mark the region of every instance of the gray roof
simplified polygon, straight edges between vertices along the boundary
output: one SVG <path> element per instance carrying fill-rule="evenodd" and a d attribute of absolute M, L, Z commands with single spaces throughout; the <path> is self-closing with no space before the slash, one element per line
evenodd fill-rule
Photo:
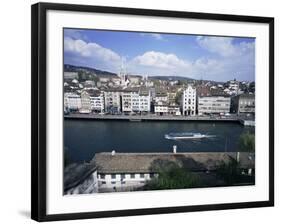
<path fill-rule="evenodd" d="M 236 158 L 236 153 L 223 153 L 219 152 L 205 153 L 116 153 L 113 155 L 110 153 L 106 153 L 96 153 L 93 160 L 96 164 L 99 173 L 143 173 L 156 172 L 158 165 L 174 162 L 180 166 L 188 169 L 193 171 L 197 171 L 214 170 L 219 165 L 223 162 L 229 162 L 232 158 Z M 254 168 L 255 162 L 254 155 L 247 153 L 242 152 L 240 155 L 240 164 L 242 168 Z"/>
<path fill-rule="evenodd" d="M 66 191 L 78 185 L 84 181 L 87 177 L 93 173 L 96 169 L 97 168 L 93 161 L 89 163 L 87 163 L 79 164 L 75 163 L 68 165 L 64 170 L 64 191 Z"/>

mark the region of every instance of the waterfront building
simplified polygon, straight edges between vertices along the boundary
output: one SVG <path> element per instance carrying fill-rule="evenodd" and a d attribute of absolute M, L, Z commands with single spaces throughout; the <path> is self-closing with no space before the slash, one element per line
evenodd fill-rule
<path fill-rule="evenodd" d="M 81 107 L 81 98 L 78 94 L 70 92 L 66 92 L 68 93 L 64 93 L 64 110 L 66 111 L 68 110 L 72 111 L 76 111 L 80 109 Z"/>
<path fill-rule="evenodd" d="M 232 112 L 235 113 L 239 113 L 237 114 L 244 113 L 255 113 L 255 94 L 240 94 L 242 95 L 238 95 L 232 98 Z"/>
<path fill-rule="evenodd" d="M 120 113 L 121 109 L 121 94 L 120 90 L 114 89 L 110 90 L 108 90 L 104 92 L 104 103 L 105 111 L 112 114 Z"/>
<path fill-rule="evenodd" d="M 135 112 L 150 112 L 150 92 L 148 89 L 144 88 L 128 88 L 122 91 L 122 112 L 126 113 Z"/>
<path fill-rule="evenodd" d="M 204 97 L 198 97 L 198 113 L 199 115 L 206 114 L 219 114 L 224 113 L 222 114 L 229 113 L 230 111 L 230 97 L 224 96 L 208 96 Z"/>
<path fill-rule="evenodd" d="M 95 112 L 102 112 L 100 113 L 104 112 L 105 107 L 104 106 L 104 95 L 102 91 L 94 91 L 90 93 L 90 100 L 91 106 L 91 110 Z"/>
<path fill-rule="evenodd" d="M 145 88 L 141 87 L 139 91 L 139 111 L 142 112 L 150 112 L 151 110 L 151 97 L 150 90 L 147 88 Z"/>
<path fill-rule="evenodd" d="M 169 104 L 168 107 L 168 114 L 180 116 L 181 115 L 180 106 L 175 104 Z"/>
<path fill-rule="evenodd" d="M 196 114 L 196 87 L 195 89 L 192 85 L 188 85 L 188 87 L 183 91 L 182 100 L 182 109 L 183 115 L 188 116 L 195 116 Z"/>
<path fill-rule="evenodd" d="M 166 115 L 168 114 L 168 106 L 167 102 L 163 101 L 157 101 L 159 102 L 155 102 L 154 105 L 154 113 L 157 115 L 161 115 L 159 116 Z"/>
<path fill-rule="evenodd" d="M 128 113 L 132 112 L 132 92 L 127 91 L 123 91 L 121 94 L 123 95 L 121 95 L 122 101 L 122 112 L 124 113 Z"/>
<path fill-rule="evenodd" d="M 90 96 L 88 92 L 86 91 L 82 91 L 81 96 L 81 108 L 79 110 L 80 113 L 91 113 L 91 105 Z"/>

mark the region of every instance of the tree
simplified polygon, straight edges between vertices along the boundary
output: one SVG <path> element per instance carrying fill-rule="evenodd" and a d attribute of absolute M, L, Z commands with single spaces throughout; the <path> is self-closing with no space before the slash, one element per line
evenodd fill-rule
<path fill-rule="evenodd" d="M 245 132 L 247 133 L 243 133 L 240 137 L 239 142 L 239 147 L 241 151 L 248 152 L 254 152 L 255 150 L 255 135 L 250 133 L 251 132 Z"/>
<path fill-rule="evenodd" d="M 170 163 L 163 166 L 158 167 L 158 177 L 152 179 L 152 180 L 148 181 L 145 187 L 145 189 L 150 190 L 173 189 L 190 188 L 200 186 L 201 183 L 198 176 L 191 172 L 181 167 L 175 163 L 171 162 L 168 162 Z"/>
<path fill-rule="evenodd" d="M 223 162 L 218 166 L 217 171 L 217 175 L 224 180 L 224 181 L 227 185 L 231 185 L 235 183 L 239 182 L 240 176 L 241 176 L 240 172 L 239 163 L 234 159 L 229 159 L 231 160 L 227 163 Z"/>
<path fill-rule="evenodd" d="M 236 160 L 232 158 L 231 157 L 229 162 L 222 162 L 217 168 L 216 173 L 218 177 L 222 179 L 225 183 L 227 185 L 234 185 L 246 183 L 247 184 L 254 184 L 255 182 L 255 175 L 246 175 L 242 173 L 242 170 L 239 162 Z"/>
<path fill-rule="evenodd" d="M 179 106 L 181 103 L 182 95 L 182 91 L 180 91 L 176 93 L 175 101 Z"/>

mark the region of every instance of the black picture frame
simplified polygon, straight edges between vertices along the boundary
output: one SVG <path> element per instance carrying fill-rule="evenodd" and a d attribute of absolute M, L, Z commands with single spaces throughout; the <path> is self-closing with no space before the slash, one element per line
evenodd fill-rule
<path fill-rule="evenodd" d="M 32 29 L 31 33 L 32 37 L 31 60 L 32 83 L 31 96 L 32 94 L 31 116 L 32 138 L 31 173 L 32 177 L 31 188 L 31 218 L 37 221 L 49 221 L 108 217 L 171 213 L 199 211 L 246 208 L 274 206 L 274 18 L 266 17 L 231 15 L 174 11 L 154 10 L 148 9 L 126 8 L 67 4 L 43 3 L 32 4 L 32 14 L 31 21 Z M 169 207 L 164 207 L 144 209 L 121 210 L 93 212 L 47 215 L 46 210 L 46 143 L 47 145 L 46 134 L 47 123 L 46 119 L 47 115 L 46 95 L 46 34 L 46 14 L 48 10 L 102 13 L 159 17 L 201 19 L 223 21 L 246 22 L 269 24 L 269 123 L 269 201 L 263 201 L 204 205 Z"/>

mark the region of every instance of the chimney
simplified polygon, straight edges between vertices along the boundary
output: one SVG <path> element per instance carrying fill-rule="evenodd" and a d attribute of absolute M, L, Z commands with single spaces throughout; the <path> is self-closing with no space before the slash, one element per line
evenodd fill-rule
<path fill-rule="evenodd" d="M 114 156 L 115 154 L 115 150 L 112 150 L 111 155 Z"/>
<path fill-rule="evenodd" d="M 173 145 L 173 153 L 176 154 L 177 152 L 177 145 Z"/>

